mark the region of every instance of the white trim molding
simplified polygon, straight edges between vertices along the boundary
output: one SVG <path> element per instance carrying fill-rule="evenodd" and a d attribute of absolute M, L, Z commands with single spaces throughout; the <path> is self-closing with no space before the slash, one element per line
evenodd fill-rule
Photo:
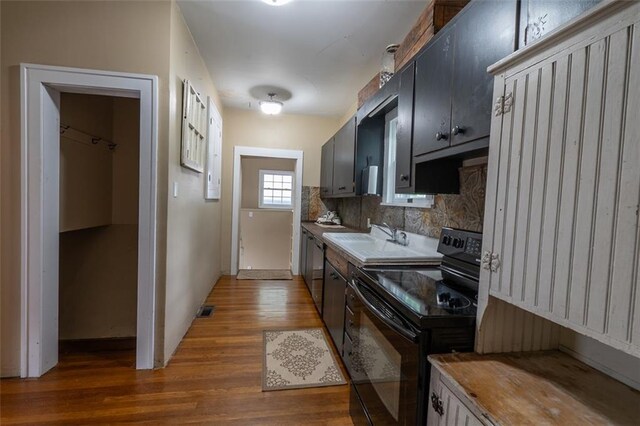
<path fill-rule="evenodd" d="M 21 90 L 21 356 L 21 377 L 39 377 L 57 363 L 58 309 L 59 160 L 59 98 L 61 92 L 81 93 L 138 98 L 140 102 L 140 147 L 137 322 L 136 369 L 152 369 L 154 364 L 156 232 L 158 113 L 158 80 L 157 76 L 28 64 L 20 64 Z"/>
<path fill-rule="evenodd" d="M 237 275 L 239 266 L 239 254 L 238 250 L 239 246 L 239 219 L 242 187 L 241 164 L 242 157 L 259 157 L 291 159 L 296 160 L 295 170 L 294 185 L 293 213 L 292 266 L 292 273 L 296 276 L 299 272 L 299 261 L 300 239 L 302 182 L 303 170 L 303 151 L 282 149 L 239 146 L 234 146 L 233 175 L 232 214 L 231 255 L 231 275 Z"/>

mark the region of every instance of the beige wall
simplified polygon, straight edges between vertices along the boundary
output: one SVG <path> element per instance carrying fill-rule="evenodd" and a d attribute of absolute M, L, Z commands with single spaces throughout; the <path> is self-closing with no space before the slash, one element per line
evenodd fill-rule
<path fill-rule="evenodd" d="M 0 163 L 2 203 L 0 207 L 1 229 L 1 346 L 2 376 L 17 375 L 19 370 L 20 242 L 20 161 L 19 63 L 32 63 L 157 75 L 159 79 L 158 172 L 156 275 L 156 365 L 164 365 L 166 354 L 172 353 L 195 314 L 194 308 L 200 303 L 217 277 L 220 263 L 218 230 L 220 218 L 218 203 L 204 203 L 202 178 L 179 168 L 179 78 L 190 78 L 198 89 L 216 97 L 216 92 L 177 8 L 172 1 L 94 1 L 90 2 L 22 1 L 4 1 L 0 2 L 0 52 L 1 132 Z M 173 180 L 180 183 L 180 197 L 168 203 L 168 190 Z M 165 319 L 165 304 L 173 307 Z M 168 262 L 167 245 L 171 239 L 171 251 Z M 168 224 L 167 209 L 171 209 L 172 220 Z M 169 113 L 174 114 L 170 127 Z"/>
<path fill-rule="evenodd" d="M 180 159 L 182 80 L 188 79 L 204 97 L 211 96 L 222 112 L 221 106 L 216 90 L 178 7 L 174 3 L 171 13 L 170 97 L 169 148 L 169 181 L 166 187 L 160 187 L 160 191 L 169 191 L 174 182 L 179 183 L 178 198 L 169 197 L 168 206 L 166 309 L 164 353 L 166 361 L 173 354 L 190 325 L 199 307 L 205 299 L 220 275 L 220 201 L 204 201 L 204 175 L 180 166 Z"/>
<path fill-rule="evenodd" d="M 1 182 L 2 204 L 0 208 L 2 224 L 1 270 L 2 326 L 2 375 L 16 375 L 19 369 L 19 332 L 20 280 L 19 276 L 20 184 L 20 164 L 19 63 L 32 63 L 149 74 L 159 76 L 158 181 L 163 189 L 167 186 L 168 105 L 169 37 L 171 4 L 167 1 L 114 2 L 108 1 L 85 2 L 21 1 L 1 1 L 0 47 L 1 81 Z M 158 244 L 157 273 L 158 283 L 164 282 L 166 263 L 166 191 L 158 191 Z M 156 340 L 162 343 L 163 335 L 159 332 Z"/>
<path fill-rule="evenodd" d="M 259 170 L 266 170 L 295 171 L 295 160 L 274 158 L 254 157 L 242 157 L 241 162 L 242 186 L 242 193 L 241 208 L 258 209 L 259 203 Z"/>
<path fill-rule="evenodd" d="M 240 218 L 239 269 L 251 269 L 290 270 L 292 246 L 293 215 L 292 211 L 271 211 L 263 209 L 241 209 Z"/>
<path fill-rule="evenodd" d="M 72 140 L 62 134 L 60 138 L 60 232 L 106 225 L 112 223 L 113 173 L 113 154 L 104 143 L 93 145 Z M 60 96 L 60 121 L 78 131 L 113 142 L 113 97 L 64 93 Z"/>
<path fill-rule="evenodd" d="M 319 186 L 321 146 L 339 129 L 337 117 L 294 115 L 267 116 L 256 111 L 243 110 L 232 108 L 225 108 L 224 113 L 223 138 L 222 202 L 222 233 L 221 246 L 223 250 L 222 255 L 222 270 L 227 274 L 230 270 L 231 222 L 232 200 L 233 152 L 234 146 L 242 146 L 300 150 L 304 151 L 303 170 L 303 186 Z"/>
<path fill-rule="evenodd" d="M 137 225 L 112 225 L 104 227 L 99 227 L 60 233 L 59 336 L 60 340 L 136 336 L 137 282 Z"/>

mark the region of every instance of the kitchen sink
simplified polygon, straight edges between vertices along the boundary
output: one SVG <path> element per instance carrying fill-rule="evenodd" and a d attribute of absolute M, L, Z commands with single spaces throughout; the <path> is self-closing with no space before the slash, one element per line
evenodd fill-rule
<path fill-rule="evenodd" d="M 439 264 L 442 257 L 437 251 L 438 239 L 426 237 L 421 235 L 408 233 L 408 245 L 404 246 L 388 240 L 388 236 L 381 231 L 375 228 L 369 233 L 324 233 L 322 237 L 364 264 L 402 264 L 406 263 Z"/>

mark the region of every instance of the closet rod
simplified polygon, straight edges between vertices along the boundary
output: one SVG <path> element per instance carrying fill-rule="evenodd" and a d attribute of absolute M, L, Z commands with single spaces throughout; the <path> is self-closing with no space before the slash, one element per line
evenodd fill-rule
<path fill-rule="evenodd" d="M 65 137 L 75 141 L 87 144 L 96 145 L 100 143 L 105 143 L 109 150 L 113 151 L 118 145 L 118 144 L 100 137 L 89 134 L 76 129 L 68 125 L 61 123 L 60 126 L 60 135 L 64 135 Z"/>

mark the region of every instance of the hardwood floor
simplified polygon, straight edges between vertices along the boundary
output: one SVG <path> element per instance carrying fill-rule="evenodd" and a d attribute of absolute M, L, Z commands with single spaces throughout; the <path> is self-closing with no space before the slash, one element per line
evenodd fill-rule
<path fill-rule="evenodd" d="M 224 276 L 216 285 L 206 302 L 217 306 L 212 318 L 196 319 L 166 369 L 151 371 L 137 371 L 133 369 L 135 355 L 130 351 L 72 354 L 62 355 L 59 365 L 40 379 L 5 379 L 0 382 L 0 424 L 82 423 L 121 422 L 237 424 L 248 425 L 299 424 L 352 425 L 348 411 L 349 385 L 267 392 L 261 392 L 262 350 L 262 333 L 263 329 L 321 327 L 322 323 L 302 279 L 297 277 L 292 281 L 246 281 Z"/>

